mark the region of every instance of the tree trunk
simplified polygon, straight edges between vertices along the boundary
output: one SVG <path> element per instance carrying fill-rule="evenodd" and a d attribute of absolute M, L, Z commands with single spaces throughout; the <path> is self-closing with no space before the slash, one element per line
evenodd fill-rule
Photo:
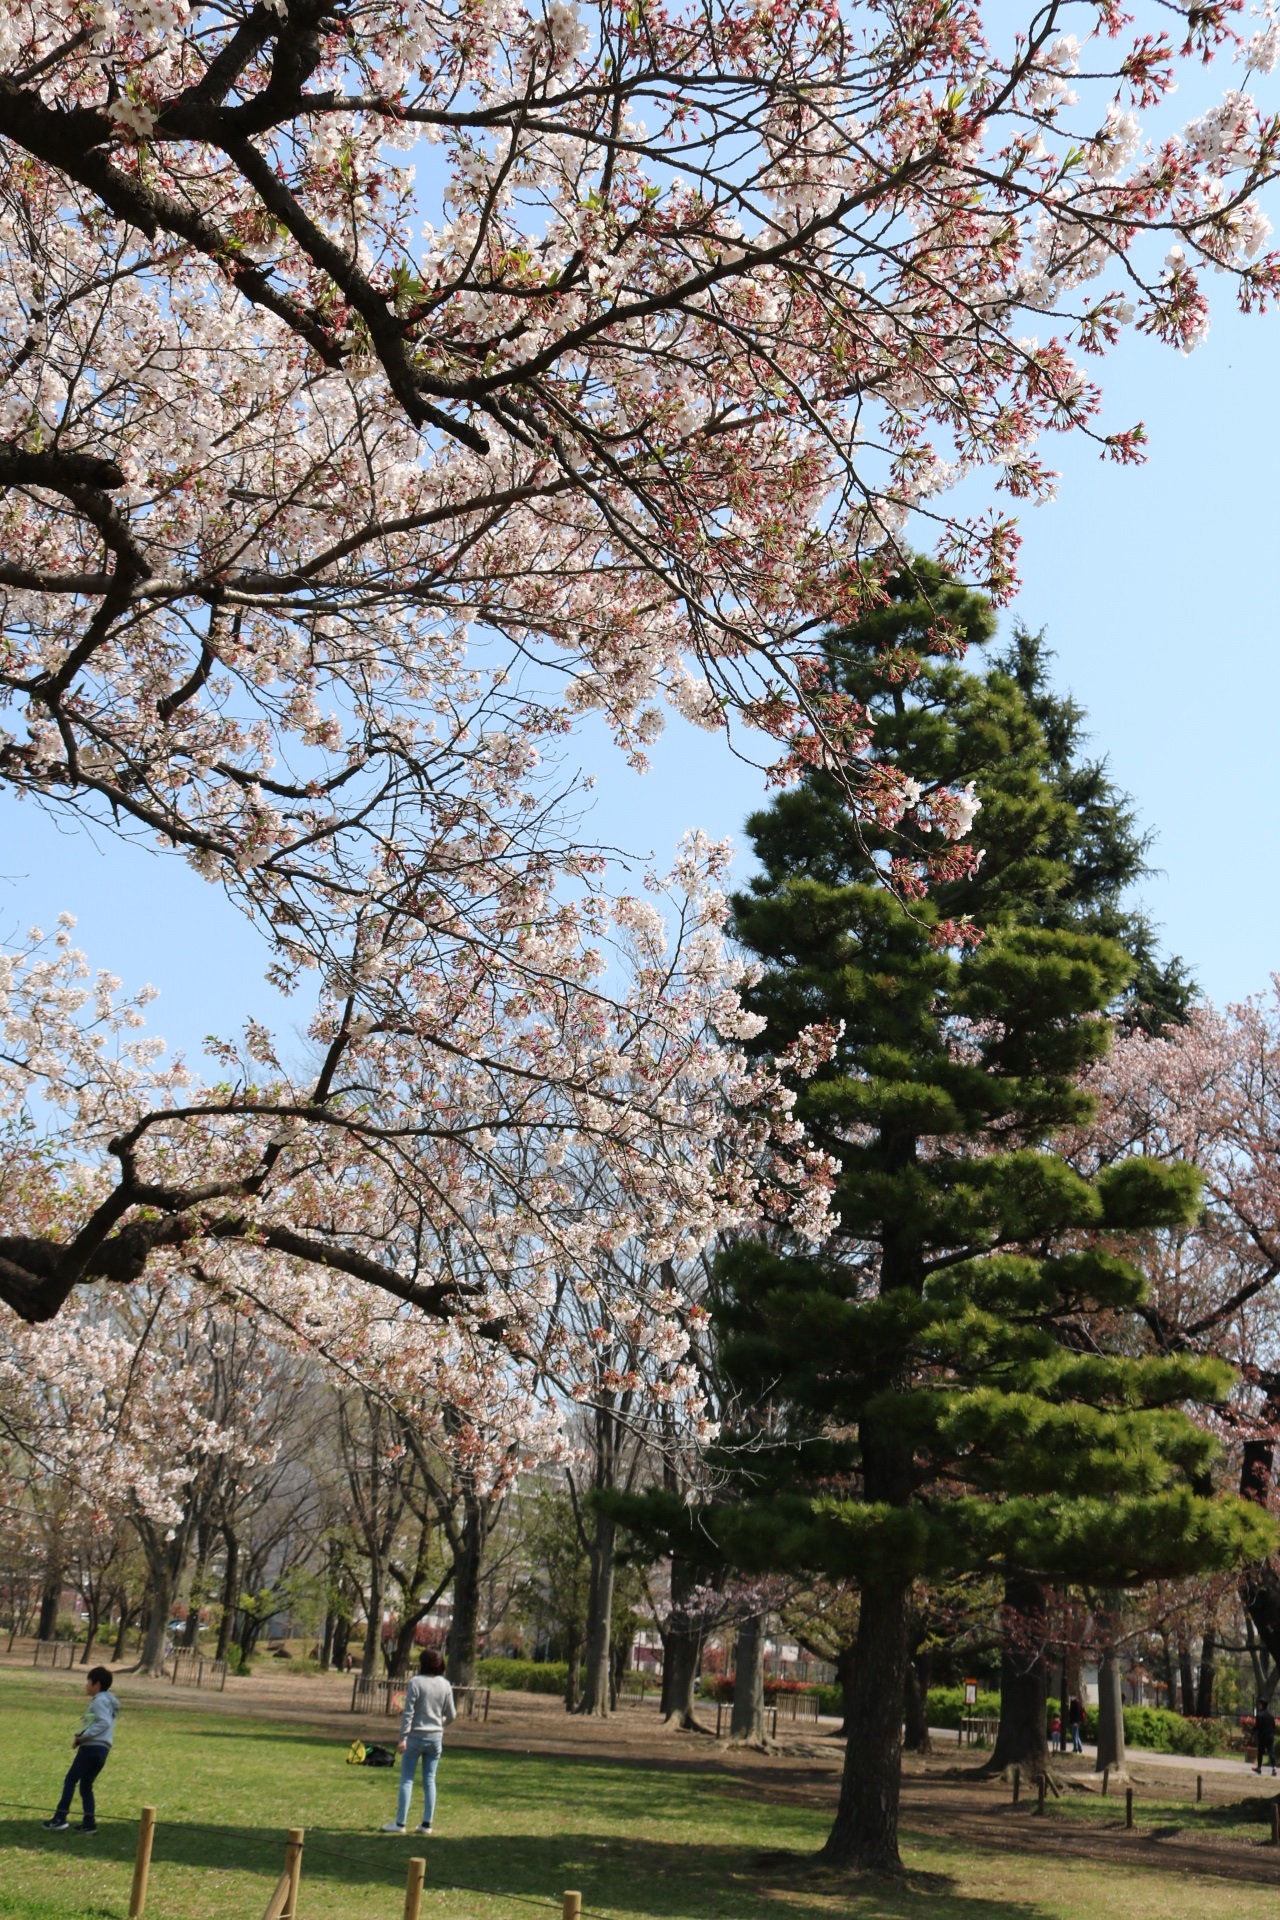
<path fill-rule="evenodd" d="M 370 1555 L 370 1582 L 366 1615 L 366 1630 L 361 1665 L 362 1678 L 369 1679 L 376 1675 L 381 1645 L 385 1584 L 385 1570 L 378 1552 Z"/>
<path fill-rule="evenodd" d="M 616 1708 L 618 1699 L 622 1692 L 631 1649 L 629 1639 L 625 1638 L 615 1642 L 611 1655 L 610 1668 L 611 1705 Z"/>
<path fill-rule="evenodd" d="M 931 1753 L 928 1710 L 929 1671 L 932 1657 L 926 1653 L 908 1659 L 906 1673 L 904 1746 L 906 1750 L 922 1754 Z"/>
<path fill-rule="evenodd" d="M 320 1672 L 329 1672 L 333 1658 L 336 1618 L 332 1609 L 328 1609 L 325 1615 L 319 1659 Z"/>
<path fill-rule="evenodd" d="M 1189 1644 L 1185 1634 L 1178 1634 L 1178 1656 L 1181 1696 L 1181 1713 L 1189 1718 L 1195 1712 L 1195 1692 L 1194 1677 Z"/>
<path fill-rule="evenodd" d="M 91 1659 L 99 1628 L 101 1605 L 100 1601 L 95 1599 L 90 1601 L 86 1624 L 87 1628 L 85 1646 L 80 1659 L 80 1665 L 87 1666 Z"/>
<path fill-rule="evenodd" d="M 446 1644 L 447 1672 L 454 1686 L 474 1686 L 486 1525 L 482 1503 L 472 1492 L 464 1494 L 464 1523 L 455 1552 L 453 1613 Z"/>
<path fill-rule="evenodd" d="M 351 1621 L 349 1616 L 339 1615 L 335 1618 L 333 1632 L 333 1664 L 338 1671 L 342 1672 L 346 1670 L 346 1661 L 351 1629 Z"/>
<path fill-rule="evenodd" d="M 586 1677 L 579 1710 L 586 1715 L 606 1717 L 610 1710 L 610 1666 L 612 1619 L 615 1578 L 615 1523 L 610 1516 L 598 1511 L 595 1516 L 594 1536 L 590 1548 L 590 1591 L 586 1639 Z"/>
<path fill-rule="evenodd" d="M 1207 1629 L 1203 1638 L 1195 1708 L 1197 1717 L 1205 1719 L 1212 1717 L 1214 1709 L 1213 1704 L 1216 1664 L 1216 1627 L 1212 1623 Z"/>
<path fill-rule="evenodd" d="M 701 1730 L 695 1711 L 695 1686 L 705 1633 L 705 1625 L 700 1612 L 691 1606 L 702 1570 L 677 1554 L 672 1560 L 671 1575 L 672 1612 L 666 1630 L 662 1632 L 664 1656 L 660 1709 L 665 1725 L 684 1730 Z"/>
<path fill-rule="evenodd" d="M 987 1770 L 997 1773 L 1016 1765 L 1034 1779 L 1047 1770 L 1047 1665 L 1045 1655 L 1047 1620 L 1045 1593 L 1038 1583 L 1023 1576 L 1007 1579 L 1004 1594 L 999 1728 L 995 1750 Z"/>
<path fill-rule="evenodd" d="M 204 1594 L 204 1582 L 211 1541 L 209 1527 L 202 1526 L 198 1529 L 196 1562 L 189 1589 L 188 1610 L 181 1643 L 185 1648 L 194 1650 L 198 1645 L 200 1615 Z"/>
<path fill-rule="evenodd" d="M 215 1651 L 215 1658 L 223 1661 L 227 1660 L 239 1598 L 239 1566 L 240 1554 L 238 1536 L 229 1529 L 224 1527 L 223 1536 L 226 1548 L 226 1560 L 222 1591 L 222 1611 Z"/>
<path fill-rule="evenodd" d="M 740 1622 L 736 1639 L 734 1688 L 730 1728 L 730 1741 L 760 1748 L 765 1746 L 764 1672 L 765 1624 L 763 1615 L 756 1615 Z"/>
<path fill-rule="evenodd" d="M 842 1722 L 838 1737 L 847 1740 L 852 1737 L 854 1705 L 854 1679 L 856 1671 L 856 1641 L 838 1652 L 835 1660 L 836 1678 L 841 1690 Z"/>
<path fill-rule="evenodd" d="M 42 1641 L 49 1641 L 56 1638 L 62 1583 L 62 1567 L 51 1561 L 46 1568 L 42 1589 L 37 1634 L 37 1638 Z"/>
<path fill-rule="evenodd" d="M 847 1744 L 838 1812 L 821 1857 L 833 1865 L 897 1872 L 902 1869 L 897 1844 L 902 1726 L 907 1656 L 908 1585 L 903 1581 L 863 1582 L 852 1690 L 851 1734 Z"/>
<path fill-rule="evenodd" d="M 159 1561 L 152 1568 L 151 1602 L 140 1665 L 152 1677 L 162 1677 L 168 1625 L 172 1611 L 176 1578 L 167 1562 Z"/>
<path fill-rule="evenodd" d="M 566 1684 L 564 1702 L 566 1712 L 576 1712 L 578 1703 L 581 1674 L 581 1642 L 575 1624 L 566 1630 Z"/>
<path fill-rule="evenodd" d="M 127 1649 L 127 1640 L 130 1627 L 139 1609 L 129 1606 L 126 1597 L 122 1595 L 117 1634 L 112 1656 L 113 1664 L 119 1664 L 123 1659 Z"/>
<path fill-rule="evenodd" d="M 1120 1671 L 1114 1649 L 1109 1646 L 1105 1651 L 1099 1674 L 1098 1738 L 1095 1771 L 1123 1768 L 1126 1756 Z"/>
<path fill-rule="evenodd" d="M 695 1687 L 703 1635 L 695 1628 L 680 1626 L 662 1635 L 664 1654 L 661 1707 L 662 1718 L 667 1725 L 682 1729 L 697 1729 L 699 1725 L 695 1709 Z"/>

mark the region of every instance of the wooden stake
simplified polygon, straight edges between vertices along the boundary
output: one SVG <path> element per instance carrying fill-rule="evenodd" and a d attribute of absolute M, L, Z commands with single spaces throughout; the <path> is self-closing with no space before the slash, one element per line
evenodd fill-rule
<path fill-rule="evenodd" d="M 1018 1805 L 1020 1797 L 1020 1767 L 1015 1765 L 1013 1772 L 1012 1804 Z"/>
<path fill-rule="evenodd" d="M 271 1895 L 263 1915 L 263 1920 L 281 1920 L 289 1900 L 292 1886 L 290 1873 L 286 1869 L 281 1875 Z"/>
<path fill-rule="evenodd" d="M 152 1806 L 143 1806 L 141 1812 L 129 1909 L 129 1920 L 140 1920 L 144 1913 L 154 1832 L 156 1809 Z"/>
<path fill-rule="evenodd" d="M 1105 1766 L 1103 1772 L 1102 1793 L 1103 1797 L 1107 1797 L 1109 1790 L 1109 1776 L 1110 1768 Z"/>
<path fill-rule="evenodd" d="M 1197 1774 L 1196 1802 L 1201 1802 L 1203 1799 L 1203 1774 Z"/>
<path fill-rule="evenodd" d="M 563 1897 L 562 1920 L 581 1920 L 581 1913 L 582 1897 L 580 1891 L 565 1891 Z"/>
<path fill-rule="evenodd" d="M 289 1881 L 289 1896 L 280 1920 L 296 1920 L 304 1833 L 303 1828 L 288 1829 L 285 1872 Z"/>
<path fill-rule="evenodd" d="M 1134 1796 L 1132 1786 L 1126 1789 L 1126 1828 L 1132 1829 L 1133 1824 L 1133 1804 Z"/>
<path fill-rule="evenodd" d="M 1038 1814 L 1043 1815 L 1045 1811 L 1047 1784 L 1045 1776 L 1041 1774 L 1038 1781 L 1038 1801 L 1037 1810 Z"/>
<path fill-rule="evenodd" d="M 1271 1818 L 1272 1840 L 1273 1845 L 1280 1847 L 1280 1801 L 1273 1800 L 1270 1808 Z"/>
<path fill-rule="evenodd" d="M 419 1920 L 426 1863 L 425 1858 L 414 1857 L 409 1860 L 408 1865 L 404 1909 L 404 1920 Z"/>

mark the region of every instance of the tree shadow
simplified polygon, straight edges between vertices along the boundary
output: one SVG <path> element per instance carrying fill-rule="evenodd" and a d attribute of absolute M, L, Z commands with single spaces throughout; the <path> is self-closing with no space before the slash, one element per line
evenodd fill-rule
<path fill-rule="evenodd" d="M 812 1853 L 762 1855 L 759 1845 L 657 1840 L 561 1830 L 539 1835 L 389 1836 L 320 1825 L 306 1831 L 302 1881 L 357 1893 L 370 1920 L 395 1920 L 410 1856 L 426 1855 L 426 1892 L 465 1892 L 499 1904 L 510 1900 L 512 1920 L 542 1904 L 545 1918 L 559 1906 L 563 1888 L 579 1888 L 587 1914 L 655 1916 L 664 1920 L 807 1920 L 834 1910 L 845 1920 L 1047 1920 L 1039 1903 L 964 1895 L 943 1874 L 914 1873 L 900 1879 L 825 1870 Z M 157 1829 L 151 1876 L 158 1891 L 167 1867 L 261 1873 L 264 1902 L 283 1864 L 283 1835 L 279 1828 L 170 1822 Z M 0 1846 L 35 1855 L 88 1849 L 75 1835 L 46 1833 L 36 1820 L 24 1821 L 0 1820 Z M 107 1818 L 91 1845 L 94 1857 L 125 1868 L 133 1862 L 137 1828 L 132 1820 Z M 366 1897 L 380 1889 L 386 1895 L 373 1906 Z"/>

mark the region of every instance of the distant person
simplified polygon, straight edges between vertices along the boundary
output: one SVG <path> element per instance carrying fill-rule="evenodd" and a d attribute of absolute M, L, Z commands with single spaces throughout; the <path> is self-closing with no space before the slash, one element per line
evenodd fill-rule
<path fill-rule="evenodd" d="M 1069 1704 L 1068 1717 L 1071 1732 L 1073 1753 L 1079 1754 L 1083 1752 L 1083 1743 L 1082 1734 L 1084 1719 L 1084 1712 L 1079 1697 L 1072 1696 Z"/>
<path fill-rule="evenodd" d="M 1264 1756 L 1269 1759 L 1273 1778 L 1277 1772 L 1275 1751 L 1276 1729 L 1276 1720 L 1267 1701 L 1258 1700 L 1254 1727 L 1257 1752 L 1257 1764 L 1255 1771 L 1261 1775 Z"/>
<path fill-rule="evenodd" d="M 94 1667 L 86 1676 L 85 1691 L 89 1699 L 80 1730 L 73 1738 L 74 1758 L 65 1778 L 57 1807 L 52 1817 L 41 1824 L 49 1831 L 67 1831 L 70 1824 L 67 1817 L 77 1785 L 81 1795 L 83 1818 L 73 1831 L 91 1835 L 97 1831 L 94 1783 L 111 1754 L 115 1721 L 120 1709 L 118 1698 L 111 1690 L 113 1675 L 104 1667 Z"/>
<path fill-rule="evenodd" d="M 432 1830 L 436 1799 L 436 1772 L 441 1754 L 444 1728 L 457 1717 L 452 1687 L 444 1675 L 444 1661 L 438 1649 L 426 1649 L 420 1657 L 420 1674 L 408 1683 L 401 1720 L 398 1750 L 402 1757 L 396 1819 L 381 1828 L 384 1833 L 404 1833 L 412 1799 L 414 1780 L 420 1758 L 422 1765 L 424 1802 L 422 1821 L 413 1831 L 428 1835 Z"/>

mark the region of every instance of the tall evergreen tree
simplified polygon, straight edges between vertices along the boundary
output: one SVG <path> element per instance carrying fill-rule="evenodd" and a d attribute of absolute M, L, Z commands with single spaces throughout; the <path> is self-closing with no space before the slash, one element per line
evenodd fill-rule
<path fill-rule="evenodd" d="M 1132 958 L 1133 970 L 1116 1011 L 1122 1028 L 1156 1034 L 1186 1021 L 1198 989 L 1182 958 L 1159 956 L 1157 932 L 1149 916 L 1126 897 L 1134 884 L 1152 871 L 1147 858 L 1155 836 L 1140 828 L 1132 799 L 1114 785 L 1105 761 L 1086 756 L 1085 712 L 1072 697 L 1055 691 L 1048 676 L 1052 653 L 1043 638 L 1018 625 L 1008 646 L 996 659 L 993 672 L 1012 681 L 1041 729 L 1044 753 L 1042 778 L 1065 807 L 1050 827 L 1047 849 L 1062 866 L 1056 893 L 1040 902 L 1044 925 L 1080 925 L 1118 942 Z"/>
<path fill-rule="evenodd" d="M 1197 1202 L 1193 1171 L 1136 1161 L 1081 1179 L 1049 1144 L 1089 1111 L 1079 1076 L 1104 1050 L 1134 974 L 1119 891 L 1142 846 L 1103 775 L 1085 779 L 1074 758 L 1079 720 L 1048 699 L 1033 642 L 984 672 L 927 650 L 939 612 L 973 649 L 989 642 L 993 621 L 984 602 L 926 568 L 927 602 L 902 583 L 882 615 L 828 642 L 834 680 L 875 715 L 874 756 L 921 784 L 925 801 L 974 782 L 983 859 L 912 902 L 886 880 L 902 836 L 856 825 L 834 777 L 816 771 L 748 822 L 761 872 L 733 904 L 740 941 L 763 966 L 752 1004 L 769 1022 L 759 1044 L 776 1051 L 816 1020 L 843 1025 L 831 1062 L 797 1088 L 797 1113 L 838 1165 L 838 1230 L 817 1250 L 775 1238 L 740 1241 L 718 1263 L 721 1364 L 748 1411 L 725 1453 L 739 1492 L 688 1517 L 666 1512 L 667 1539 L 694 1533 L 742 1569 L 784 1568 L 858 1580 L 860 1603 L 852 1719 L 839 1812 L 825 1853 L 834 1862 L 895 1868 L 909 1589 L 914 1578 L 971 1572 L 1036 1583 L 1075 1576 L 1114 1586 L 1255 1557 L 1270 1525 L 1238 1500 L 1207 1497 L 1213 1442 L 1183 1409 L 1226 1393 L 1228 1369 L 1204 1360 L 1140 1358 L 1131 1332 L 1144 1281 L 1106 1248 L 1106 1233 L 1183 1220 Z"/>

